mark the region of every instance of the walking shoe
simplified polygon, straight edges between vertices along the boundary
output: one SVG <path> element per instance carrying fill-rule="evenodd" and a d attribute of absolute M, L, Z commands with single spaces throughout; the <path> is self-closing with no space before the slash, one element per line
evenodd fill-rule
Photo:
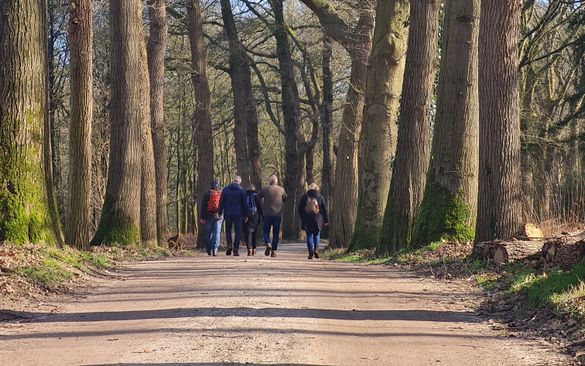
<path fill-rule="evenodd" d="M 234 251 L 233 256 L 239 256 L 239 253 L 236 251 Z"/>
<path fill-rule="evenodd" d="M 228 248 L 226 252 L 226 255 L 229 256 L 232 254 L 232 248 Z"/>
<path fill-rule="evenodd" d="M 218 252 L 218 249 L 217 248 L 213 250 L 213 256 L 217 256 Z"/>
<path fill-rule="evenodd" d="M 271 244 L 266 244 L 265 256 L 269 256 L 271 253 Z"/>
<path fill-rule="evenodd" d="M 207 254 L 210 256 L 212 254 L 210 250 L 207 250 Z"/>
<path fill-rule="evenodd" d="M 318 258 L 319 260 L 320 256 L 317 250 L 315 250 L 314 252 L 314 256 L 317 260 Z"/>
<path fill-rule="evenodd" d="M 255 256 L 256 252 L 256 248 L 253 248 L 252 251 L 252 256 Z"/>
<path fill-rule="evenodd" d="M 270 253 L 270 257 L 276 257 L 276 251 L 272 249 L 271 249 Z"/>
<path fill-rule="evenodd" d="M 252 253 L 251 249 L 247 249 L 247 255 L 250 256 L 252 255 Z"/>
<path fill-rule="evenodd" d="M 313 254 L 313 252 L 309 252 L 308 258 L 309 260 L 313 259 L 314 252 Z"/>

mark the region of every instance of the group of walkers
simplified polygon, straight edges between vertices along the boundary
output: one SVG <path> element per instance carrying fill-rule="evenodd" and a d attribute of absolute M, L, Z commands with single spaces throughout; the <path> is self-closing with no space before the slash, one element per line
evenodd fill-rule
<path fill-rule="evenodd" d="M 251 184 L 244 189 L 240 175 L 236 176 L 229 185 L 222 189 L 217 181 L 213 180 L 210 185 L 209 191 L 205 193 L 200 204 L 200 222 L 205 225 L 206 249 L 208 255 L 218 256 L 222 226 L 225 220 L 225 227 L 227 248 L 226 255 L 239 256 L 240 241 L 246 242 L 247 256 L 255 256 L 257 247 L 257 239 L 262 223 L 262 230 L 266 256 L 275 257 L 278 249 L 281 222 L 284 202 L 287 198 L 285 190 L 279 185 L 277 175 L 272 175 L 269 179 L 269 184 L 257 193 L 255 186 Z M 299 200 L 297 210 L 301 220 L 301 228 L 305 231 L 307 240 L 308 259 L 319 258 L 319 247 L 321 230 L 328 225 L 328 212 L 326 204 L 320 193 L 317 184 L 313 183 L 308 186 L 308 190 Z"/>

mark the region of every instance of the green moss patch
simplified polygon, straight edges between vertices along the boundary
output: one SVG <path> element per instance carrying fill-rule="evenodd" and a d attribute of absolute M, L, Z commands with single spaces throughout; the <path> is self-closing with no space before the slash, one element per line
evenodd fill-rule
<path fill-rule="evenodd" d="M 415 248 L 424 246 L 430 243 L 444 241 L 452 241 L 465 242 L 473 240 L 475 234 L 469 206 L 463 201 L 460 194 L 453 195 L 446 188 L 442 187 L 436 182 L 431 181 L 427 185 L 422 205 L 419 213 L 415 219 L 414 226 L 414 231 L 411 246 Z"/>

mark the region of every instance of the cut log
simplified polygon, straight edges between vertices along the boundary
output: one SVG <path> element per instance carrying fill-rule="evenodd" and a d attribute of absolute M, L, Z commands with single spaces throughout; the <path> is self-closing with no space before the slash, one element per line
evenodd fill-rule
<path fill-rule="evenodd" d="M 543 241 L 519 241 L 521 240 L 509 241 L 496 240 L 476 244 L 474 248 L 475 256 L 480 259 L 489 261 L 497 266 L 500 266 L 509 262 L 528 261 L 533 262 L 539 260 L 543 245 Z"/>
<path fill-rule="evenodd" d="M 565 270 L 569 270 L 585 258 L 585 239 L 578 237 L 562 237 L 549 240 L 545 243 L 542 249 L 542 256 L 544 263 L 544 269 L 559 268 Z"/>
<path fill-rule="evenodd" d="M 544 238 L 544 234 L 542 230 L 535 225 L 535 224 L 528 223 L 524 225 L 524 236 L 529 240 L 541 240 Z"/>

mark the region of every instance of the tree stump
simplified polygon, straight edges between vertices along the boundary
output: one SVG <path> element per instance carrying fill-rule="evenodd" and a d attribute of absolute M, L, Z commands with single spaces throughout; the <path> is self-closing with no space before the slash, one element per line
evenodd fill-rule
<path fill-rule="evenodd" d="M 488 261 L 498 266 L 511 262 L 524 261 L 531 261 L 529 262 L 539 261 L 543 244 L 542 241 L 519 240 L 509 241 L 496 240 L 485 242 L 477 243 L 474 248 L 474 253 L 477 258 Z"/>
<path fill-rule="evenodd" d="M 506 248 L 506 242 L 499 240 L 494 241 L 482 242 L 475 244 L 474 249 L 474 256 L 482 260 L 490 262 L 497 266 L 500 266 L 509 262 L 509 257 L 508 252 Z"/>
<path fill-rule="evenodd" d="M 557 268 L 564 270 L 568 270 L 574 267 L 578 263 L 585 258 L 585 239 L 578 237 L 561 237 L 549 240 L 544 245 L 541 253 L 544 263 L 544 269 Z"/>

